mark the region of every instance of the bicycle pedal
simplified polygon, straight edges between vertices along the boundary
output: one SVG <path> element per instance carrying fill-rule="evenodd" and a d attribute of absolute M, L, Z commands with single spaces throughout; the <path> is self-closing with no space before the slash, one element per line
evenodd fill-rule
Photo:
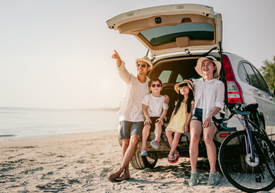
<path fill-rule="evenodd" d="M 261 176 L 260 175 L 256 175 L 255 177 L 255 181 L 258 183 L 261 183 Z"/>

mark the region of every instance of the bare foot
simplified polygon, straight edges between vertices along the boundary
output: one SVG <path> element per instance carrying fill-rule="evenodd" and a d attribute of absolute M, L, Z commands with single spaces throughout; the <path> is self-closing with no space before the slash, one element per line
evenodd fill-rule
<path fill-rule="evenodd" d="M 116 178 L 118 178 L 119 177 L 121 173 L 120 173 L 117 171 L 108 175 L 108 179 L 112 182 L 116 180 Z"/>
<path fill-rule="evenodd" d="M 130 175 L 129 174 L 125 174 L 124 172 L 124 174 L 117 178 L 116 177 L 116 181 L 122 181 L 130 179 Z"/>

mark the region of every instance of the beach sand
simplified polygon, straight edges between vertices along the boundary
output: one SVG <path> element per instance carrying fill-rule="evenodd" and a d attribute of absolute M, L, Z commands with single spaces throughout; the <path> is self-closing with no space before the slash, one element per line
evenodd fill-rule
<path fill-rule="evenodd" d="M 201 175 L 201 180 L 198 186 L 190 187 L 187 183 L 190 176 L 190 163 L 188 158 L 181 158 L 177 164 L 172 165 L 168 163 L 166 159 L 160 159 L 154 169 L 135 170 L 130 166 L 131 179 L 123 182 L 110 182 L 107 177 L 109 173 L 115 171 L 119 166 L 121 162 L 121 148 L 118 143 L 117 131 L 108 131 L 110 132 L 94 133 L 57 137 L 23 140 L 0 142 L 0 192 L 84 192 L 88 191 L 95 192 L 190 192 L 242 192 L 235 188 L 221 175 L 217 186 L 213 187 L 207 186 L 208 173 L 209 167 L 207 159 L 200 159 L 198 162 L 198 170 Z"/>

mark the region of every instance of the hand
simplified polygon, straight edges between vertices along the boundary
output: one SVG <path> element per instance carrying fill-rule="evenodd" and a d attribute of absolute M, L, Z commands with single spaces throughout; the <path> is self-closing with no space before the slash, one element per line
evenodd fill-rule
<path fill-rule="evenodd" d="M 211 124 L 211 120 L 208 116 L 203 123 L 203 128 L 211 127 L 210 126 Z"/>
<path fill-rule="evenodd" d="M 169 104 L 170 99 L 168 95 L 164 95 L 165 98 L 164 101 L 165 104 Z"/>
<path fill-rule="evenodd" d="M 144 125 L 150 125 L 152 122 L 150 118 L 147 119 L 147 117 L 145 121 L 144 120 Z"/>
<path fill-rule="evenodd" d="M 163 124 L 163 119 L 159 118 L 155 121 L 162 126 Z"/>
<path fill-rule="evenodd" d="M 116 59 L 120 59 L 120 57 L 118 53 L 117 54 L 116 50 L 113 51 L 115 52 L 112 56 L 112 58 L 118 60 Z"/>
<path fill-rule="evenodd" d="M 189 130 L 189 128 L 187 124 L 185 124 L 184 128 L 184 132 L 188 132 Z"/>

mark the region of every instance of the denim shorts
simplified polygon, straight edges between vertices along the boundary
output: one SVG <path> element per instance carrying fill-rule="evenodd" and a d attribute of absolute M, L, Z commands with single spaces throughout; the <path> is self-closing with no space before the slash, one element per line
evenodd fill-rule
<path fill-rule="evenodd" d="M 191 120 L 196 120 L 202 122 L 202 115 L 203 109 L 197 108 L 196 107 L 195 112 L 192 117 Z"/>
<path fill-rule="evenodd" d="M 142 134 L 143 122 L 133 122 L 125 121 L 121 121 L 120 124 L 121 128 L 119 134 L 119 138 L 122 139 L 130 139 L 131 135 L 137 135 L 141 136 Z"/>

